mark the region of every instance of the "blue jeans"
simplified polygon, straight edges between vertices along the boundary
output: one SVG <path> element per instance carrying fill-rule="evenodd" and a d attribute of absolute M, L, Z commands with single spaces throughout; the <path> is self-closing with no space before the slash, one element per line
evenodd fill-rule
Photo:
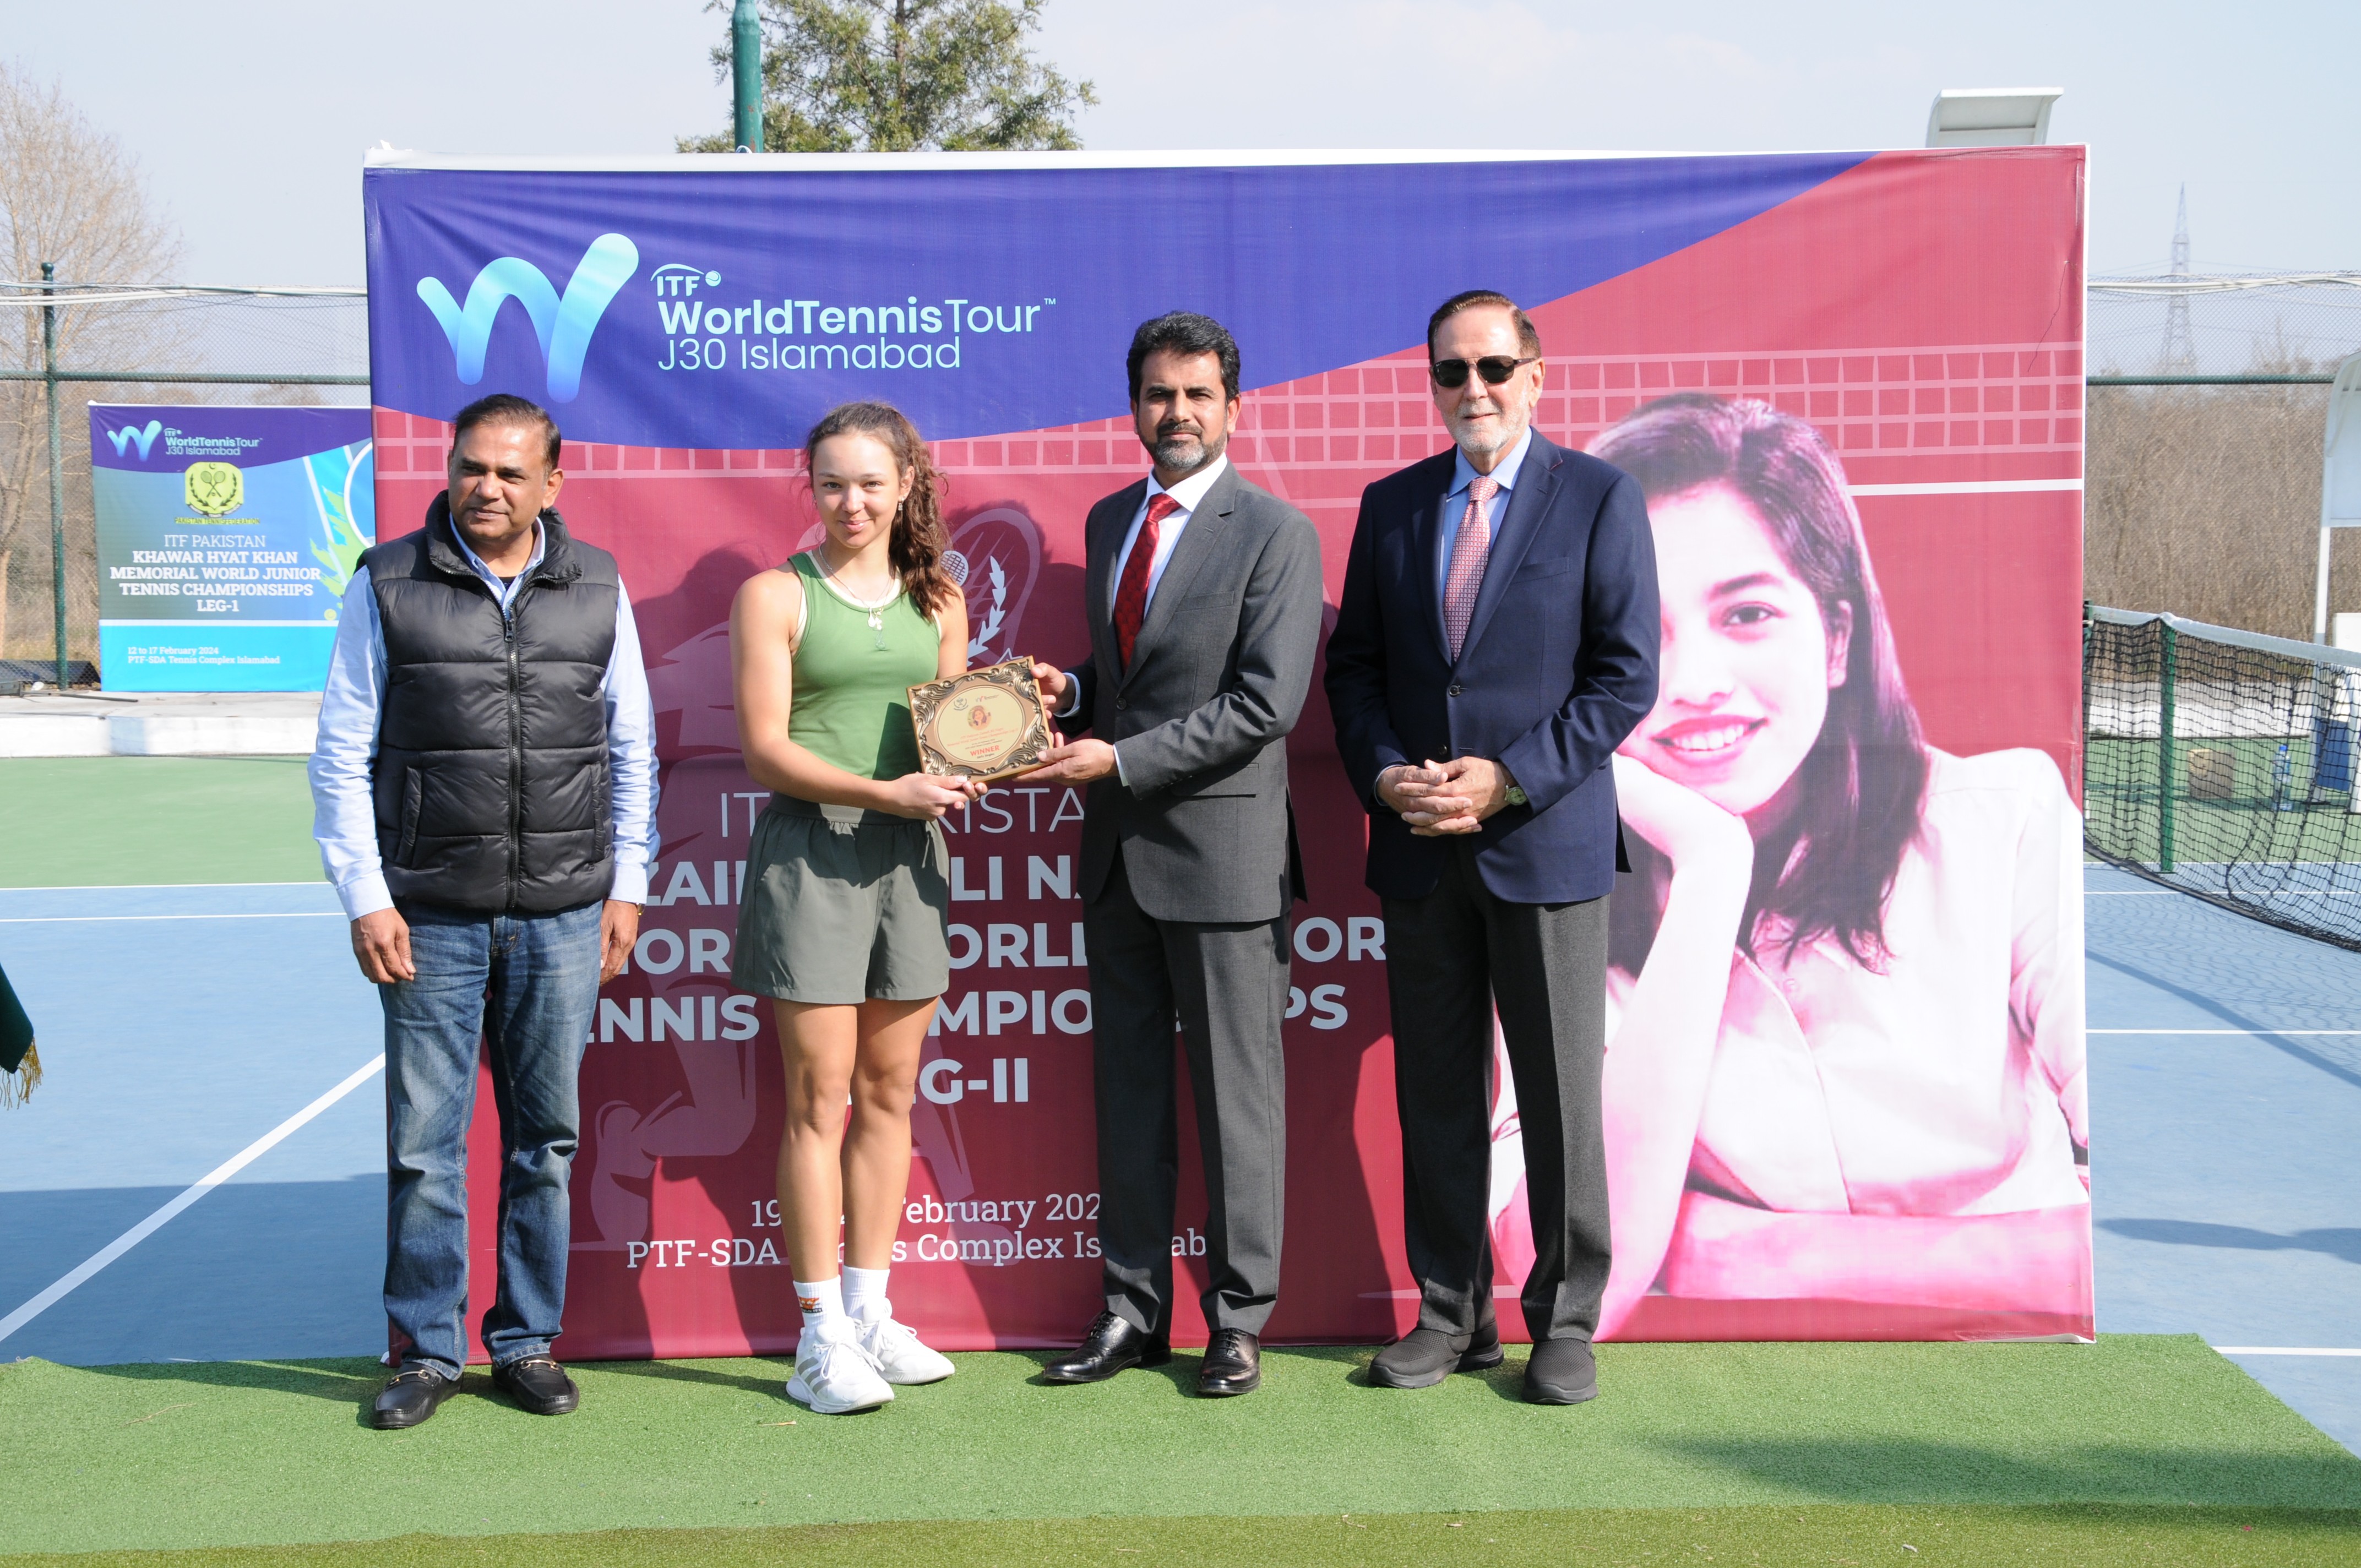
<path fill-rule="evenodd" d="M 487 914 L 412 905 L 401 909 L 409 925 L 416 979 L 379 987 L 386 1021 L 389 1223 L 384 1301 L 393 1329 L 409 1343 L 401 1359 L 456 1378 L 465 1359 L 467 1272 L 466 1142 L 474 1109 L 480 1041 L 490 1067 L 502 1141 L 497 1290 L 482 1323 L 482 1339 L 496 1366 L 548 1352 L 560 1330 L 570 1234 L 568 1175 L 578 1140 L 578 1073 L 598 993 L 602 903 L 553 915 Z"/>

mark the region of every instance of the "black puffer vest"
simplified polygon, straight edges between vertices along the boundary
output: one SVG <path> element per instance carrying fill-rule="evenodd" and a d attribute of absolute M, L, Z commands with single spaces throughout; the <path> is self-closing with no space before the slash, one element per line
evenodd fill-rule
<path fill-rule="evenodd" d="M 555 511 L 543 511 L 544 557 L 503 616 L 490 588 L 460 554 L 444 495 L 435 498 L 423 531 L 374 547 L 364 556 L 382 628 L 388 668 L 373 781 L 376 824 L 385 875 L 394 898 L 474 911 L 553 912 L 604 898 L 613 878 L 605 707 L 600 688 L 616 634 L 620 578 L 612 555 L 571 539 Z"/>

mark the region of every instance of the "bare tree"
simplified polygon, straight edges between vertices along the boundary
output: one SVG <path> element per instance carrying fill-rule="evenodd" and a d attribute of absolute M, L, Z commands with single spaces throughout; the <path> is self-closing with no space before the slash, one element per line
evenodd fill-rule
<path fill-rule="evenodd" d="M 0 60 L 0 274 L 18 281 L 38 280 L 41 262 L 54 262 L 60 281 L 150 283 L 169 276 L 181 263 L 178 231 L 150 203 L 133 158 L 76 109 L 55 82 L 38 80 L 21 65 Z M 44 393 L 38 381 L 0 381 L 0 652 L 46 653 L 50 646 L 49 615 L 25 615 L 11 636 L 10 600 L 26 609 L 46 609 L 51 587 L 50 552 L 47 547 L 49 477 Z M 94 538 L 88 488 L 88 405 L 108 390 L 89 383 L 60 388 L 61 466 L 70 477 L 68 585 L 79 643 L 94 651 L 96 591 Z M 160 347 L 155 320 L 121 308 L 88 305 L 58 311 L 60 363 L 105 367 L 150 362 Z M 0 365 L 36 371 L 42 364 L 40 312 L 27 305 L 0 302 Z"/>
<path fill-rule="evenodd" d="M 2202 620 L 2297 639 L 2312 636 L 2327 389 L 2314 384 L 2092 389 L 2086 459 L 2085 596 L 2094 602 L 2127 609 L 2168 610 Z M 2283 333 L 2257 344 L 2251 369 L 2258 375 L 2313 374 L 2334 368 L 2309 356 Z M 2331 610 L 2361 609 L 2361 551 L 2339 549 L 2331 577 Z"/>

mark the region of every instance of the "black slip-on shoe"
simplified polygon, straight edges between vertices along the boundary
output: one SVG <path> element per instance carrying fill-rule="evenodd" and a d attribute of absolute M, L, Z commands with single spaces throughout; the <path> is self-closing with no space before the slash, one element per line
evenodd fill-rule
<path fill-rule="evenodd" d="M 1374 1386 L 1397 1388 L 1417 1388 L 1437 1386 L 1454 1372 L 1477 1372 L 1499 1365 L 1503 1358 L 1496 1325 L 1488 1324 L 1480 1332 L 1469 1336 L 1454 1336 L 1436 1329 L 1418 1328 L 1379 1352 L 1368 1366 L 1368 1381 Z"/>
<path fill-rule="evenodd" d="M 1155 1338 L 1110 1310 L 1097 1315 L 1077 1350 L 1045 1365 L 1040 1376 L 1049 1383 L 1082 1384 L 1103 1381 L 1130 1368 L 1160 1366 L 1170 1362 L 1170 1351 L 1168 1340 Z"/>
<path fill-rule="evenodd" d="M 1197 1382 L 1200 1396 L 1220 1398 L 1245 1394 L 1260 1387 L 1261 1380 L 1258 1336 L 1239 1329 L 1220 1329 L 1210 1337 Z"/>
<path fill-rule="evenodd" d="M 1597 1397 L 1596 1365 L 1591 1345 L 1581 1339 L 1561 1338 L 1535 1343 L 1524 1378 L 1523 1397 L 1529 1403 L 1569 1405 L 1586 1402 Z"/>
<path fill-rule="evenodd" d="M 446 1378 L 424 1365 L 406 1365 L 396 1372 L 376 1397 L 371 1412 L 371 1425 L 378 1430 L 400 1430 L 417 1426 L 431 1418 L 457 1387 L 457 1378 Z"/>
<path fill-rule="evenodd" d="M 492 1376 L 495 1387 L 521 1409 L 538 1415 L 555 1415 L 573 1412 L 579 1404 L 579 1391 L 560 1364 L 551 1356 L 528 1356 L 494 1368 Z"/>

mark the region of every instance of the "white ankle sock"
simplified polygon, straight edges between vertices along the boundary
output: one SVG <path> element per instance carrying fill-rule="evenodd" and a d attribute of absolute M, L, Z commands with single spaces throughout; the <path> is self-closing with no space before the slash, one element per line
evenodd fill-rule
<path fill-rule="evenodd" d="M 798 1299 L 804 1328 L 817 1328 L 832 1320 L 842 1320 L 846 1314 L 840 1277 L 831 1277 L 815 1282 L 793 1281 L 793 1288 Z"/>
<path fill-rule="evenodd" d="M 867 1269 L 847 1266 L 841 1269 L 843 1308 L 848 1315 L 857 1320 L 862 1318 L 866 1306 L 876 1303 L 882 1310 L 887 1307 L 886 1289 L 890 1268 Z"/>

